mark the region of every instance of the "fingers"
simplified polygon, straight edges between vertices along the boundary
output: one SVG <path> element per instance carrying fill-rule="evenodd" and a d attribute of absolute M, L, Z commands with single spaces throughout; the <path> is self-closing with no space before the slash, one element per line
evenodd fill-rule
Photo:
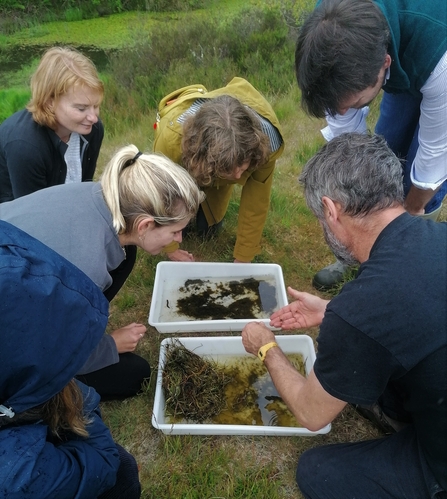
<path fill-rule="evenodd" d="M 139 342 L 144 336 L 147 330 L 146 326 L 142 324 L 136 323 L 132 323 L 122 328 L 115 330 L 111 334 L 115 342 L 117 347 L 118 353 L 133 352 L 136 348 Z"/>
<path fill-rule="evenodd" d="M 300 323 L 296 321 L 296 319 L 292 317 L 292 318 L 285 320 L 284 320 L 277 325 L 271 327 L 278 327 L 282 329 L 283 330 L 289 330 L 302 328 Z"/>
<path fill-rule="evenodd" d="M 193 254 L 183 250 L 178 249 L 175 251 L 167 254 L 168 258 L 172 261 L 180 261 L 178 262 L 184 261 L 188 262 L 189 261 L 195 261 L 194 258 Z"/>
<path fill-rule="evenodd" d="M 271 315 L 270 319 L 271 323 L 272 321 L 276 322 L 274 323 L 281 322 L 285 319 L 286 319 L 290 318 L 293 314 L 292 307 L 291 305 L 287 305 L 276 312 L 275 312 Z"/>
<path fill-rule="evenodd" d="M 290 312 L 291 313 L 285 313 L 280 316 L 281 317 L 271 318 L 270 323 L 270 327 L 280 328 L 285 330 L 290 329 L 295 329 L 301 327 L 300 323 L 297 318 L 294 314 Z"/>
<path fill-rule="evenodd" d="M 136 342 L 135 346 L 135 348 L 138 343 L 144 336 L 147 330 L 146 326 L 142 324 L 132 323 L 134 324 L 130 325 L 132 328 L 132 333 Z"/>

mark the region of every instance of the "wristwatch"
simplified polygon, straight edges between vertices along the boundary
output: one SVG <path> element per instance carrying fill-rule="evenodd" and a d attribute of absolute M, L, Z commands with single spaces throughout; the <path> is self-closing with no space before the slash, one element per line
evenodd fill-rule
<path fill-rule="evenodd" d="M 264 362 L 266 355 L 268 351 L 269 350 L 274 347 L 278 347 L 278 344 L 275 342 L 270 342 L 266 344 L 262 346 L 261 346 L 258 352 L 258 356 L 261 361 Z"/>

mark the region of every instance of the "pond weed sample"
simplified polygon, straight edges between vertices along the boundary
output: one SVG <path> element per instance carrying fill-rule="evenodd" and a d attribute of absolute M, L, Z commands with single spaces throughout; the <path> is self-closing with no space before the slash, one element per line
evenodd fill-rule
<path fill-rule="evenodd" d="M 214 282 L 209 279 L 188 279 L 179 290 L 184 296 L 177 299 L 177 309 L 179 313 L 197 320 L 247 319 L 257 319 L 268 318 L 275 310 L 277 306 L 276 289 L 268 277 L 264 278 L 255 278 L 251 277 L 238 280 L 234 279 Z"/>
<path fill-rule="evenodd" d="M 165 394 L 167 414 L 175 421 L 184 419 L 194 421 L 199 423 L 208 420 L 221 411 L 225 405 L 225 400 L 222 396 L 225 386 L 230 382 L 230 378 L 218 364 L 212 360 L 203 358 L 188 349 L 178 340 L 174 340 L 166 345 L 166 355 L 163 370 L 162 384 Z"/>

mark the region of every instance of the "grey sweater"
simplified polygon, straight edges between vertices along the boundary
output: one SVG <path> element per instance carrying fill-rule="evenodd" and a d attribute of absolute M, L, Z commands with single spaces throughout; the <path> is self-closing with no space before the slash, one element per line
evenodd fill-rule
<path fill-rule="evenodd" d="M 40 190 L 26 196 L 0 204 L 0 219 L 18 227 L 56 251 L 79 268 L 99 286 L 103 291 L 111 285 L 112 281 L 109 271 L 116 269 L 125 258 L 125 254 L 120 244 L 117 233 L 113 227 L 111 214 L 104 200 L 100 183 L 91 182 L 58 185 Z M 112 337 L 105 333 L 103 338 L 79 374 L 85 374 L 118 362 L 119 358 L 115 343 Z"/>

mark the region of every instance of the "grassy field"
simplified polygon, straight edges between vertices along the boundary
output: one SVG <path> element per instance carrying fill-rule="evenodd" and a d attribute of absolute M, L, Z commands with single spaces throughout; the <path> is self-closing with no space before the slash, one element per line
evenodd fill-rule
<path fill-rule="evenodd" d="M 148 332 L 136 351 L 149 360 L 154 375 L 140 396 L 120 402 L 102 403 L 103 415 L 116 440 L 135 455 L 139 465 L 144 499 L 298 499 L 302 497 L 295 484 L 295 467 L 300 456 L 306 449 L 328 443 L 360 440 L 379 436 L 375 428 L 349 408 L 337 417 L 329 434 L 311 437 L 191 436 L 168 436 L 153 428 L 151 421 L 160 342 L 169 335 L 162 335 L 148 325 Z M 319 130 L 325 125 L 305 115 L 299 106 L 299 93 L 293 78 L 293 59 L 286 61 L 285 89 L 280 92 L 267 88 L 264 92 L 272 104 L 280 120 L 286 145 L 285 152 L 277 163 L 269 213 L 262 242 L 262 251 L 255 262 L 278 263 L 282 267 L 286 284 L 300 290 L 312 291 L 311 280 L 314 273 L 334 260 L 326 246 L 318 223 L 305 205 L 297 177 L 305 163 L 324 142 Z M 64 43 L 76 46 L 94 44 L 105 50 L 118 49 L 150 35 L 157 23 L 189 25 L 192 13 L 165 14 L 126 13 L 87 21 L 68 23 L 51 23 L 28 29 L 6 38 L 0 37 L 0 47 L 33 44 L 40 47 L 46 44 Z M 142 151 L 151 151 L 156 110 L 148 106 L 135 115 L 137 107 L 125 99 L 123 91 L 112 105 L 108 95 L 101 110 L 105 118 L 106 133 L 99 160 L 98 176 L 115 150 L 132 142 Z M 153 257 L 139 252 L 133 273 L 111 305 L 109 331 L 133 322 L 147 323 L 157 262 L 165 259 L 164 255 Z M 222 230 L 215 238 L 204 242 L 193 236 L 184 242 L 183 247 L 194 253 L 197 261 L 231 262 L 240 193 L 236 189 Z M 28 79 L 35 65 L 34 61 L 17 70 L 10 70 L 2 76 L 5 94 L 0 94 L 3 104 L 9 99 L 10 112 L 26 103 Z M 218 17 L 234 16 L 241 9 L 241 5 L 260 3 L 271 5 L 275 2 L 241 2 L 233 1 L 215 2 L 212 12 L 200 12 L 193 15 Z M 244 74 L 230 72 L 239 68 L 237 61 L 225 66 L 227 73 L 219 72 L 219 77 L 244 76 L 251 81 L 249 63 Z M 275 3 L 285 8 L 307 8 L 309 1 L 284 1 Z M 184 85 L 209 77 L 201 66 Z M 181 75 L 178 65 L 165 71 L 171 85 L 177 82 L 173 75 Z M 286 334 L 309 334 L 315 341 L 318 331 L 314 328 L 307 331 L 292 331 Z M 371 130 L 377 115 L 376 101 L 368 120 Z M 111 88 L 109 76 L 105 74 L 106 94 Z M 189 62 L 188 70 L 193 71 L 195 66 Z M 153 68 L 144 66 L 144 71 L 150 72 Z"/>

